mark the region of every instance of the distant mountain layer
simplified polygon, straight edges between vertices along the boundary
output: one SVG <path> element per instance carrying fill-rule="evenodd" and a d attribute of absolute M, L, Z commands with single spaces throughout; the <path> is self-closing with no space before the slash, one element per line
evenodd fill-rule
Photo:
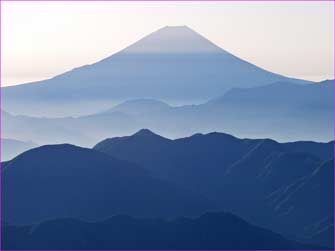
<path fill-rule="evenodd" d="M 70 143 L 90 147 L 97 142 L 107 137 L 131 134 L 143 128 L 148 128 L 170 138 L 175 138 L 187 136 L 200 132 L 205 133 L 216 131 L 226 132 L 240 137 L 255 138 L 271 138 L 282 142 L 308 140 L 326 142 L 334 139 L 333 129 L 334 125 L 333 107 L 334 101 L 334 81 L 325 81 L 317 84 L 304 85 L 282 82 L 256 88 L 242 89 L 235 89 L 219 98 L 214 99 L 204 104 L 173 107 L 163 102 L 151 99 L 140 99 L 127 101 L 101 112 L 79 117 L 53 118 L 14 116 L 3 112 L 3 121 L 2 136 L 9 138 L 15 138 L 25 141 L 31 140 L 39 144 Z"/>
<path fill-rule="evenodd" d="M 260 87 L 244 89 L 235 89 L 219 98 L 207 103 L 202 114 L 211 111 L 208 119 L 210 124 L 215 125 L 225 124 L 225 131 L 241 137 L 261 137 L 268 137 L 283 141 L 309 140 L 318 141 L 329 141 L 334 139 L 334 80 L 328 80 L 316 84 L 306 85 L 303 86 L 287 82 L 281 82 L 270 85 Z"/>
<path fill-rule="evenodd" d="M 2 216 L 4 221 L 13 224 L 30 224 L 53 218 L 66 217 L 81 218 L 89 220 L 100 220 L 116 214 L 129 214 L 134 216 L 161 217 L 196 215 L 217 207 L 206 198 L 179 186 L 169 181 L 152 177 L 148 171 L 127 161 L 118 160 L 98 151 L 69 145 L 50 145 L 36 148 L 23 153 L 11 161 L 2 163 Z"/>
<path fill-rule="evenodd" d="M 202 194 L 221 205 L 225 209 L 241 216 L 251 222 L 300 239 L 304 239 L 316 233 L 315 229 L 310 231 L 310 227 L 326 217 L 327 224 L 333 224 L 333 157 L 333 142 L 323 144 L 307 142 L 298 142 L 287 144 L 282 144 L 269 139 L 240 139 L 224 133 L 197 134 L 190 137 L 171 140 L 155 134 L 148 130 L 142 130 L 132 136 L 112 138 L 102 141 L 93 148 L 114 157 L 136 163 L 149 171 L 157 177 L 167 179 L 196 192 Z M 320 174 L 323 178 L 317 178 Z M 314 193 L 308 193 L 310 189 Z"/>
<path fill-rule="evenodd" d="M 322 247 L 307 245 L 288 240 L 277 234 L 267 230 L 251 225 L 243 220 L 231 214 L 225 213 L 208 213 L 196 218 L 179 218 L 168 221 L 160 219 L 150 219 L 134 218 L 127 216 L 116 216 L 104 221 L 98 222 L 88 222 L 72 219 L 63 219 L 51 220 L 31 226 L 5 226 L 2 232 L 3 248 L 6 250 L 21 250 L 25 249 L 38 250 L 49 250 L 53 249 L 62 250 L 167 250 L 213 250 L 234 249 L 238 250 L 247 249 L 264 250 L 305 249 L 318 250 L 323 249 Z"/>
<path fill-rule="evenodd" d="M 188 27 L 165 27 L 151 34 L 123 50 L 94 64 L 83 66 L 64 73 L 47 80 L 15 86 L 2 88 L 3 108 L 11 113 L 18 114 L 40 115 L 52 117 L 57 116 L 67 116 L 88 114 L 126 100 L 140 98 L 153 98 L 169 102 L 189 104 L 196 102 L 204 102 L 234 87 L 250 87 L 263 85 L 278 81 L 295 81 L 301 83 L 310 83 L 307 81 L 291 79 L 262 69 L 237 57 L 218 47 Z"/>
<path fill-rule="evenodd" d="M 212 104 L 235 103 L 238 101 L 243 104 L 247 103 L 256 106 L 260 106 L 263 104 L 267 104 L 273 106 L 272 108 L 278 107 L 280 105 L 288 107 L 286 108 L 300 108 L 296 106 L 299 104 L 317 109 L 324 108 L 328 109 L 329 108 L 328 104 L 329 100 L 334 100 L 334 93 L 330 92 L 334 89 L 334 80 L 327 80 L 318 83 L 303 85 L 296 84 L 290 81 L 282 82 L 284 81 L 275 82 L 270 84 L 252 88 L 233 88 L 221 97 L 213 100 L 208 103 Z M 290 106 L 295 105 L 295 107 Z"/>
<path fill-rule="evenodd" d="M 90 125 L 82 120 L 81 126 L 76 126 L 74 121 L 79 121 L 76 119 L 71 117 L 63 118 L 54 118 L 32 117 L 21 115 L 13 115 L 2 110 L 1 112 L 2 124 L 1 132 L 3 137 L 8 138 L 15 138 L 24 141 L 31 141 L 35 142 L 39 145 L 51 144 L 72 143 L 78 145 L 85 146 L 90 145 L 96 142 L 96 138 L 88 136 L 89 134 L 94 135 L 95 133 L 94 129 L 91 131 L 84 131 Z M 116 123 L 113 129 L 121 125 Z M 113 116 L 117 121 L 118 117 Z M 113 119 L 111 119 L 111 123 L 113 123 Z"/>
<path fill-rule="evenodd" d="M 12 139 L 1 138 L 1 161 L 5 161 L 9 160 L 13 158 L 19 154 L 23 152 L 32 148 L 37 147 L 37 146 L 35 143 L 31 142 L 25 142 Z"/>

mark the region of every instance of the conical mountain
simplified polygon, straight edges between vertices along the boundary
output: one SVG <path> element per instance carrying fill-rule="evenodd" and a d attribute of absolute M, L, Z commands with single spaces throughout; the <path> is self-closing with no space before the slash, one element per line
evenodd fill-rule
<path fill-rule="evenodd" d="M 262 85 L 288 79 L 283 76 L 266 71 L 231 54 L 220 48 L 190 28 L 182 26 L 180 27 L 165 27 L 154 32 L 121 51 L 94 64 L 83 66 L 72 70 L 48 80 L 11 87 L 3 87 L 3 107 L 8 111 L 14 113 L 23 113 L 36 115 L 57 116 L 86 114 L 109 108 L 117 102 L 138 98 L 152 98 L 173 103 L 182 103 L 187 104 L 206 101 L 223 93 L 233 87 L 249 87 Z"/>
<path fill-rule="evenodd" d="M 159 54 L 164 53 L 177 53 L 181 54 L 192 53 L 225 53 L 225 51 L 201 35 L 186 26 L 167 26 L 162 28 L 157 31 L 152 33 L 135 43 L 123 50 L 122 53 L 155 53 Z"/>

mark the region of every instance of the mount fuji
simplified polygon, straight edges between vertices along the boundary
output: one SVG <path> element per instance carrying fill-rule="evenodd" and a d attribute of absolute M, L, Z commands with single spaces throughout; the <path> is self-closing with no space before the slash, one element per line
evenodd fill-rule
<path fill-rule="evenodd" d="M 191 29 L 185 26 L 167 26 L 152 33 L 121 51 L 98 62 L 80 67 L 46 80 L 2 88 L 3 100 L 3 109 L 15 114 L 41 115 L 50 117 L 55 116 L 63 116 L 87 114 L 108 108 L 125 100 L 141 98 L 150 98 L 157 99 L 174 104 L 182 104 L 201 103 L 224 93 L 233 87 L 253 87 L 280 81 L 290 81 L 304 83 L 309 83 L 306 81 L 293 79 L 267 71 L 243 60 L 222 49 Z"/>

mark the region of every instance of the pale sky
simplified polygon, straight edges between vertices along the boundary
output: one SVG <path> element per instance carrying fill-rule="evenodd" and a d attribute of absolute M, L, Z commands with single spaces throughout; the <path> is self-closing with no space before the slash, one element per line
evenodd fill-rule
<path fill-rule="evenodd" d="M 41 1 L 31 2 L 7 2 L 2 2 L 1 24 L 2 54 L 2 86 L 46 79 L 79 66 L 96 62 L 122 49 L 148 34 L 164 26 L 187 25 L 219 46 L 235 55 L 270 71 L 288 76 L 318 81 L 320 80 L 334 78 L 334 9 L 333 2 L 148 2 L 48 2 Z"/>

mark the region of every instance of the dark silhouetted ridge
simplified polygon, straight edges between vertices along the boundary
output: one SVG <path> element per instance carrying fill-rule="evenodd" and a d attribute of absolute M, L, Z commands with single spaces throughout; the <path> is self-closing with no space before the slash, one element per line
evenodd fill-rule
<path fill-rule="evenodd" d="M 70 219 L 59 219 L 47 221 L 34 226 L 18 227 L 6 226 L 3 230 L 4 249 L 39 249 L 48 250 L 52 249 L 79 250 L 161 250 L 169 249 L 178 250 L 219 250 L 234 249 L 238 250 L 247 249 L 266 250 L 303 249 L 322 249 L 322 247 L 310 245 L 306 245 L 293 241 L 287 239 L 280 235 L 259 227 L 250 224 L 238 217 L 229 213 L 207 213 L 197 218 L 188 218 L 184 217 L 171 220 L 138 218 L 126 216 L 116 216 L 104 221 L 94 222 L 88 222 Z"/>
<path fill-rule="evenodd" d="M 195 215 L 212 208 L 216 208 L 216 204 L 211 202 L 206 198 L 177 185 L 172 182 L 155 178 L 145 169 L 128 161 L 120 160 L 98 151 L 66 144 L 60 145 L 49 145 L 36 148 L 23 153 L 11 161 L 2 163 L 2 179 L 3 191 L 7 191 L 2 195 L 3 209 L 3 218 L 6 222 L 14 224 L 29 224 L 52 218 L 63 217 L 83 218 L 89 220 L 103 219 L 112 215 L 121 213 L 136 216 L 165 217 L 185 215 Z"/>
<path fill-rule="evenodd" d="M 330 157 L 333 148 L 332 144 L 309 142 L 280 143 L 270 139 L 240 139 L 228 134 L 215 132 L 206 134 L 196 134 L 192 136 L 173 140 L 150 140 L 151 138 L 158 139 L 157 136 L 145 130 L 117 142 L 113 141 L 97 144 L 96 149 L 114 157 L 134 162 L 146 169 L 155 176 L 172 181 L 186 188 L 202 194 L 221 205 L 223 209 L 230 211 L 257 225 L 263 226 L 272 230 L 302 239 L 318 233 L 314 231 L 306 231 L 308 227 L 324 219 L 325 215 L 333 215 L 332 204 L 329 193 L 334 184 L 333 175 L 322 175 L 323 179 L 319 178 L 313 178 L 313 182 L 307 182 L 314 174 L 322 163 Z M 291 190 L 303 186 L 310 194 L 313 199 L 309 200 L 308 193 L 296 192 Z M 326 222 L 332 225 L 331 217 Z M 295 221 L 294 227 L 292 223 L 295 218 L 300 219 Z M 322 245 L 328 244 L 329 240 L 325 243 L 316 243 Z"/>

